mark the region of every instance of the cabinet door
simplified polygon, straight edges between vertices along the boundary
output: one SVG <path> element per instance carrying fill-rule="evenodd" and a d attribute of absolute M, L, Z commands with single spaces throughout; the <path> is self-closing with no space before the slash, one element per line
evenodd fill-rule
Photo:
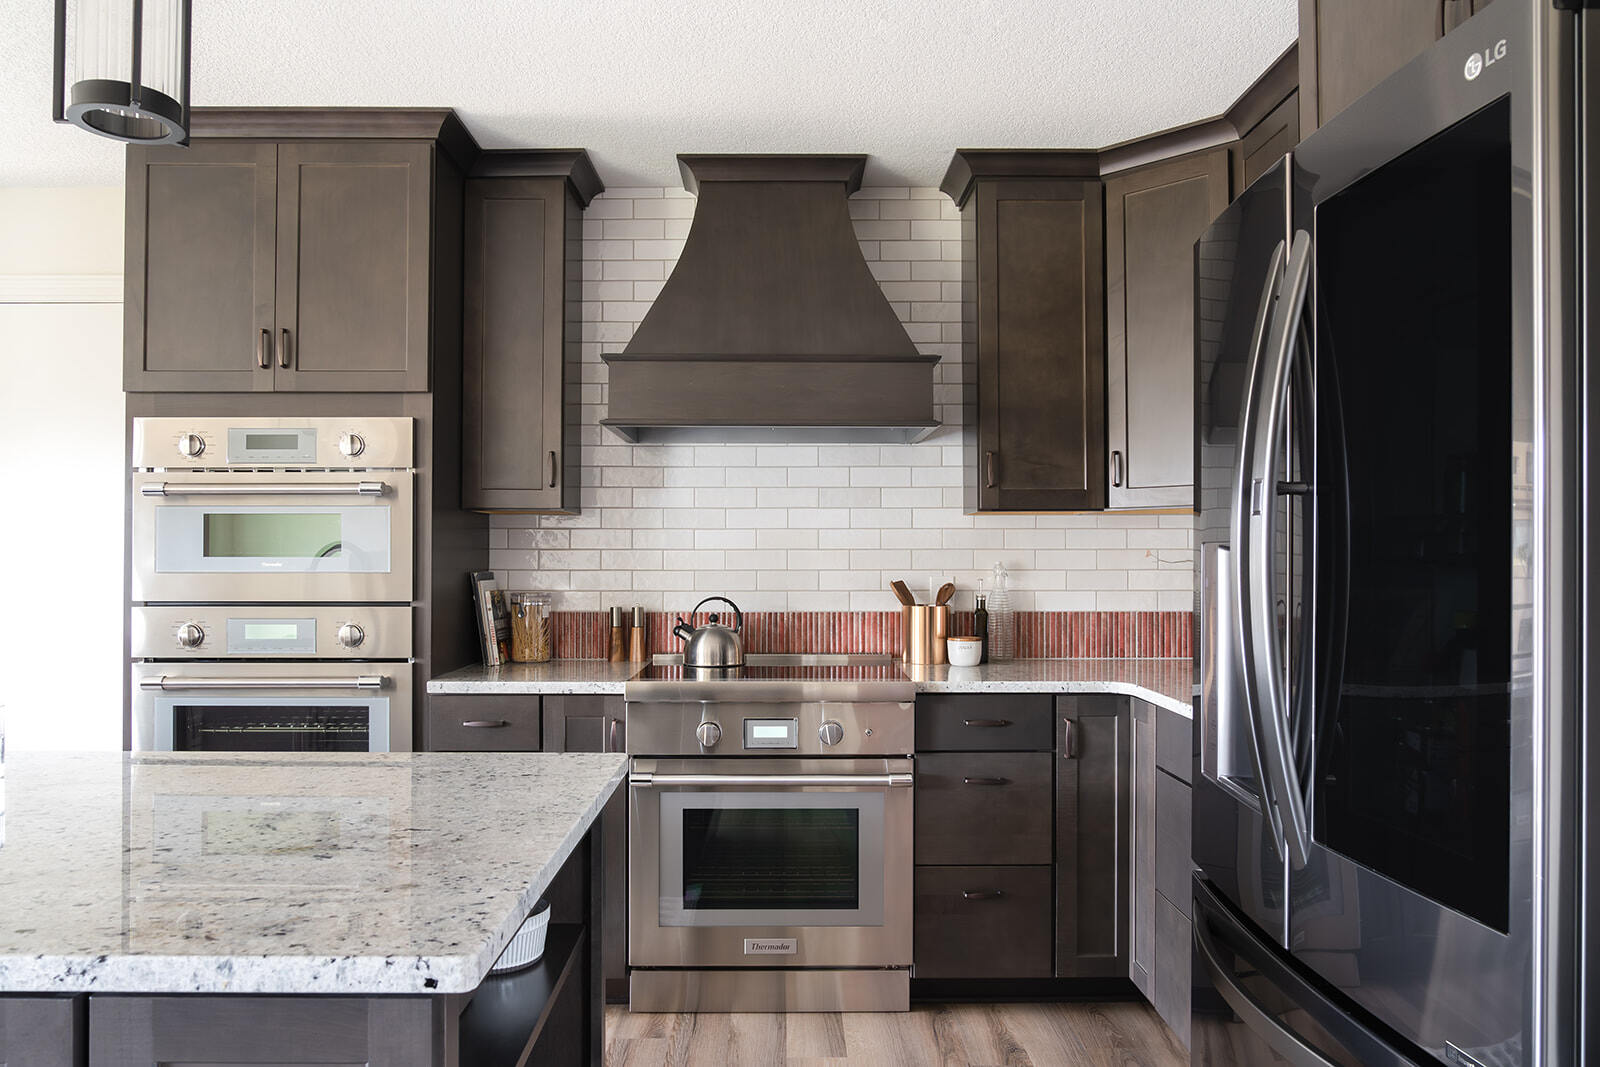
<path fill-rule="evenodd" d="M 430 285 L 432 146 L 420 143 L 382 142 L 283 143 L 278 149 L 277 343 L 274 388 L 281 391 L 427 391 L 430 343 Z"/>
<path fill-rule="evenodd" d="M 1272 165 L 1298 144 L 1300 136 L 1299 94 L 1292 94 L 1242 136 L 1237 148 L 1237 158 L 1231 193 L 1235 198 Z"/>
<path fill-rule="evenodd" d="M 87 996 L 0 996 L 0 1065 L 29 1065 L 33 1067 L 78 1067 L 86 1061 Z"/>
<path fill-rule="evenodd" d="M 1154 709 L 1142 701 L 1132 700 L 1132 743 L 1130 774 L 1132 791 L 1129 860 L 1129 977 L 1148 1000 L 1153 995 L 1153 981 L 1156 968 L 1155 916 L 1157 831 L 1156 818 L 1156 743 Z"/>
<path fill-rule="evenodd" d="M 605 995 L 608 1000 L 624 999 L 627 993 L 627 849 L 628 835 L 627 788 L 621 788 L 613 795 L 602 815 L 604 861 L 602 910 L 606 931 L 602 946 Z M 542 697 L 543 749 L 548 752 L 625 752 L 624 704 L 622 697 L 605 695 L 551 695 Z"/>
<path fill-rule="evenodd" d="M 1106 182 L 1107 341 L 1108 503 L 1111 507 L 1194 507 L 1194 243 L 1228 204 L 1228 149 L 1221 148 L 1119 174 Z"/>
<path fill-rule="evenodd" d="M 978 503 L 981 510 L 1049 511 L 1098 509 L 1104 507 L 1104 329 L 1102 233 L 1102 194 L 1099 182 L 993 180 L 980 182 L 976 191 L 978 443 Z"/>
<path fill-rule="evenodd" d="M 542 179 L 480 179 L 467 182 L 464 314 L 463 507 L 475 509 L 559 510 L 577 488 L 563 484 L 563 412 L 565 349 L 565 265 L 567 191 L 564 178 Z"/>
<path fill-rule="evenodd" d="M 273 352 L 276 149 L 273 144 L 198 141 L 189 147 L 129 147 L 127 159 L 126 206 L 124 388 L 129 391 L 245 392 L 271 389 Z"/>
<path fill-rule="evenodd" d="M 1443 22 L 1450 7 L 1460 5 L 1461 0 L 1300 0 L 1301 127 L 1303 136 L 1324 123 L 1428 47 L 1445 29 Z"/>
<path fill-rule="evenodd" d="M 1056 827 L 1057 838 L 1056 969 L 1057 977 L 1119 977 L 1128 974 L 1127 949 L 1128 912 L 1125 870 L 1118 869 L 1129 840 L 1130 711 L 1128 698 L 1100 695 L 1057 698 Z"/>

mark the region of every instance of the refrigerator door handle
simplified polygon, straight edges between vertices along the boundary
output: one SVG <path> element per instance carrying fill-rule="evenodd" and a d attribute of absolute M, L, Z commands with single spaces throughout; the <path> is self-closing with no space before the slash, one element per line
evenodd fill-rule
<path fill-rule="evenodd" d="M 1230 629 L 1225 638 L 1239 659 L 1245 722 L 1249 729 L 1250 749 L 1256 772 L 1256 784 L 1261 793 L 1260 804 L 1276 854 L 1285 861 L 1281 815 L 1276 805 L 1263 742 L 1259 699 L 1253 690 L 1248 655 L 1251 634 L 1246 622 L 1249 607 L 1246 559 L 1249 555 L 1250 514 L 1253 503 L 1253 486 L 1260 482 L 1253 440 L 1262 399 L 1259 385 L 1266 344 L 1276 321 L 1277 293 L 1285 262 L 1286 243 L 1280 240 L 1271 256 L 1252 334 L 1246 376 L 1230 520 L 1227 584 L 1227 600 L 1232 609 L 1226 622 Z"/>
<path fill-rule="evenodd" d="M 1238 605 L 1245 626 L 1244 663 L 1245 686 L 1252 707 L 1260 709 L 1259 730 L 1272 803 L 1277 806 L 1290 866 L 1301 870 L 1309 860 L 1310 836 L 1303 789 L 1295 759 L 1284 679 L 1284 652 L 1277 623 L 1274 549 L 1277 531 L 1276 487 L 1281 453 L 1279 445 L 1289 398 L 1289 381 L 1299 323 L 1308 291 L 1312 242 L 1309 234 L 1302 230 L 1295 233 L 1266 351 L 1262 377 L 1254 384 L 1261 389 L 1251 441 L 1253 478 L 1249 492 L 1247 572 L 1247 598 Z"/>

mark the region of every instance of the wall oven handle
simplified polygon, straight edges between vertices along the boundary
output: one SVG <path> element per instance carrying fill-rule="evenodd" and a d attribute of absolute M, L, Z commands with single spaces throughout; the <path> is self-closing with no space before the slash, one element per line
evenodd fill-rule
<path fill-rule="evenodd" d="M 1266 488 L 1276 486 L 1281 451 L 1277 446 L 1288 402 L 1290 373 L 1299 323 L 1307 295 L 1312 247 L 1310 235 L 1302 230 L 1295 234 L 1258 387 L 1256 422 L 1248 447 L 1253 450 L 1251 500 L 1247 522 L 1246 597 L 1236 605 L 1247 622 L 1243 661 L 1246 690 L 1252 707 L 1259 708 L 1257 727 L 1268 780 L 1292 867 L 1299 870 L 1308 862 L 1311 845 L 1303 791 L 1295 761 L 1284 681 L 1284 652 L 1277 624 L 1274 551 L 1277 529 L 1276 496 Z"/>
<path fill-rule="evenodd" d="M 380 481 L 363 481 L 354 483 L 203 484 L 176 484 L 164 482 L 151 482 L 140 487 L 141 495 L 149 497 L 290 495 L 341 496 L 355 495 L 368 496 L 382 496 L 389 490 L 387 484 Z"/>
<path fill-rule="evenodd" d="M 1227 573 L 1219 578 L 1225 583 L 1232 617 L 1226 621 L 1230 632 L 1218 634 L 1218 642 L 1226 642 L 1239 661 L 1246 661 L 1249 630 L 1244 621 L 1248 614 L 1246 601 L 1251 515 L 1261 477 L 1255 465 L 1254 437 L 1259 421 L 1258 409 L 1262 401 L 1259 385 L 1265 358 L 1264 350 L 1276 318 L 1277 295 L 1285 261 L 1286 245 L 1281 239 L 1274 249 L 1264 281 L 1250 343 L 1234 479 L 1234 493 L 1231 506 Z M 1249 733 L 1250 752 L 1262 796 L 1260 804 L 1275 851 L 1284 862 L 1281 816 L 1275 804 L 1262 736 L 1258 696 L 1254 691 L 1254 681 L 1247 668 L 1241 670 L 1243 717 Z M 1219 651 L 1219 664 L 1229 659 Z"/>
<path fill-rule="evenodd" d="M 658 774 L 651 772 L 632 772 L 629 777 L 630 785 L 645 788 L 668 786 L 750 786 L 773 787 L 798 786 L 888 787 L 909 787 L 913 785 L 912 773 L 862 774 Z"/>
<path fill-rule="evenodd" d="M 182 691 L 187 690 L 267 690 L 290 689 L 347 689 L 376 690 L 385 688 L 388 680 L 383 676 L 364 676 L 333 678 L 287 678 L 265 677 L 241 678 L 174 678 L 163 675 L 156 677 L 140 679 L 140 690 Z"/>

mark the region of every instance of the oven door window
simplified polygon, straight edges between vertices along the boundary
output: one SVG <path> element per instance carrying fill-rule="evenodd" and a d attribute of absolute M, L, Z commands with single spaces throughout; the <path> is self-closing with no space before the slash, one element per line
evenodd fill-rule
<path fill-rule="evenodd" d="M 381 505 L 335 506 L 214 505 L 210 506 L 158 506 L 155 512 L 155 568 L 158 573 L 254 573 L 263 571 L 302 572 L 386 573 L 390 568 L 390 507 Z"/>
<path fill-rule="evenodd" d="M 211 697 L 167 698 L 157 701 L 158 750 L 179 751 L 363 752 L 387 750 L 387 699 L 349 700 L 322 698 L 276 698 L 266 699 Z"/>
<path fill-rule="evenodd" d="M 884 797 L 881 793 L 708 793 L 670 792 L 661 798 L 660 923 L 664 926 L 882 926 Z"/>

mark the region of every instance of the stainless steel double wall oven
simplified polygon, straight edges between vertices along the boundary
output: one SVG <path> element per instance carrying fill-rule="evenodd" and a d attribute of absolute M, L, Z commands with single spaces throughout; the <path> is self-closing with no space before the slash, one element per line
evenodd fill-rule
<path fill-rule="evenodd" d="M 284 750 L 387 751 L 411 748 L 415 494 L 411 418 L 157 418 L 134 419 L 132 494 L 132 739 L 135 750 Z"/>

